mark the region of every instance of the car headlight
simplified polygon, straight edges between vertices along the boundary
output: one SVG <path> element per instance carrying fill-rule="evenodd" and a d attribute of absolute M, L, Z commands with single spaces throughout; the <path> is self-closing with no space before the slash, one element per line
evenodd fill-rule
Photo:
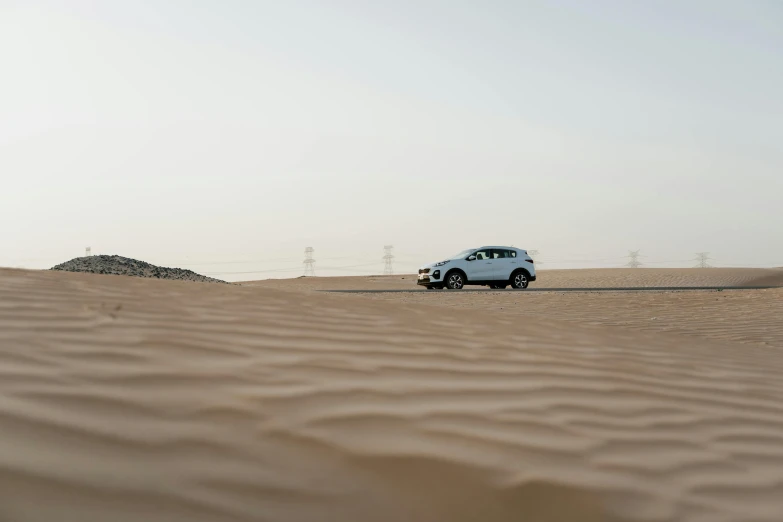
<path fill-rule="evenodd" d="M 432 266 L 437 267 L 443 266 L 449 262 L 448 260 L 446 261 L 442 261 L 437 263 Z"/>

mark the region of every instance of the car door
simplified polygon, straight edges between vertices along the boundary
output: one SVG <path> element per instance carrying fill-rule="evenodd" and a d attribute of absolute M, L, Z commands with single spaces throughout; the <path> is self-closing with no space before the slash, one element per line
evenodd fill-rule
<path fill-rule="evenodd" d="M 488 281 L 493 279 L 493 266 L 492 253 L 491 249 L 483 249 L 477 251 L 472 254 L 475 258 L 474 260 L 470 261 L 466 264 L 467 270 L 467 277 L 469 281 Z"/>
<path fill-rule="evenodd" d="M 513 251 L 505 249 L 492 249 L 492 264 L 493 272 L 492 279 L 496 281 L 509 281 L 511 273 L 516 266 L 516 259 Z"/>

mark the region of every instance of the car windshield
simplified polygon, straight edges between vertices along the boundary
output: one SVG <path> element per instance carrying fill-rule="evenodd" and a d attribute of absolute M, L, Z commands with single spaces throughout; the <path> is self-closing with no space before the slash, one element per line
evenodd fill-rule
<path fill-rule="evenodd" d="M 467 249 L 449 257 L 448 259 L 461 259 L 466 257 L 475 249 Z"/>

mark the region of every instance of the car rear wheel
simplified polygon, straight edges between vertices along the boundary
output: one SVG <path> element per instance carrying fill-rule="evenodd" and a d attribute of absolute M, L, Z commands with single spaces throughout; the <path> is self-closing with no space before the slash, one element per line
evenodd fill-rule
<path fill-rule="evenodd" d="M 455 271 L 447 275 L 446 288 L 454 290 L 460 290 L 464 287 L 465 283 L 465 279 L 463 274 L 459 272 Z"/>
<path fill-rule="evenodd" d="M 519 271 L 512 274 L 511 281 L 511 286 L 516 289 L 523 289 L 527 288 L 529 283 L 528 278 L 526 273 L 522 271 Z"/>

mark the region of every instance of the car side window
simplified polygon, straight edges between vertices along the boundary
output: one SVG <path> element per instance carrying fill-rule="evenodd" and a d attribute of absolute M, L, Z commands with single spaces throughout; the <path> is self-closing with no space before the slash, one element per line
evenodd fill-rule
<path fill-rule="evenodd" d="M 490 252 L 488 251 L 478 251 L 473 255 L 475 255 L 477 260 L 491 259 L 490 258 Z"/>
<path fill-rule="evenodd" d="M 512 258 L 516 258 L 516 251 L 510 250 L 508 252 L 508 257 Z"/>
<path fill-rule="evenodd" d="M 512 257 L 511 252 L 507 250 L 501 249 L 494 249 L 493 252 L 493 258 L 496 259 L 504 259 Z"/>

